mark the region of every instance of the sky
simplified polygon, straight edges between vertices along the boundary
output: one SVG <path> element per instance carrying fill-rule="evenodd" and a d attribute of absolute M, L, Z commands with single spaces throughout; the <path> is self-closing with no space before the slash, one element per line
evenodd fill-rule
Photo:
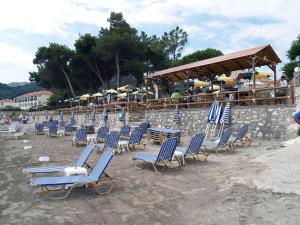
<path fill-rule="evenodd" d="M 122 12 L 127 22 L 140 31 L 161 36 L 164 31 L 169 31 L 178 25 L 189 34 L 188 44 L 183 53 L 188 54 L 194 51 L 210 47 L 220 49 L 223 53 L 227 53 L 270 43 L 283 62 L 287 62 L 286 53 L 292 42 L 300 33 L 300 1 L 294 0 L 270 0 L 266 1 L 256 0 L 247 1 L 235 0 L 108 0 L 1 0 L 0 15 L 0 83 L 28 81 L 30 71 L 36 71 L 32 61 L 39 46 L 48 46 L 51 41 L 66 45 L 73 49 L 74 42 L 80 34 L 89 33 L 97 35 L 101 27 L 108 27 L 107 19 L 111 11 Z"/>

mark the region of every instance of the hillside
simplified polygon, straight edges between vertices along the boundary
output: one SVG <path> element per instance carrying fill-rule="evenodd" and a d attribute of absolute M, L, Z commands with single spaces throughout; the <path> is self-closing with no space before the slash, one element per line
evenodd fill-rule
<path fill-rule="evenodd" d="M 35 83 L 29 83 L 17 85 L 15 84 L 11 86 L 6 84 L 0 83 L 0 99 L 10 98 L 14 98 L 20 95 L 31 92 L 36 91 L 43 90 L 45 89 L 40 87 Z"/>

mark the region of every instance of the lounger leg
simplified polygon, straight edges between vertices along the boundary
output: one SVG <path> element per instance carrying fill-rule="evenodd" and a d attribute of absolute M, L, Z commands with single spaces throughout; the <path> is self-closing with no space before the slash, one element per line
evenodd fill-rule
<path fill-rule="evenodd" d="M 47 187 L 43 186 L 41 186 L 42 191 L 46 196 L 48 199 L 55 200 L 63 199 L 67 198 L 72 190 L 73 190 L 74 186 L 71 186 L 66 192 L 63 196 L 59 197 L 50 197 L 49 194 L 50 191 L 57 191 L 62 190 L 66 187 L 65 186 L 59 187 L 61 188 L 48 189 Z"/>
<path fill-rule="evenodd" d="M 161 172 L 158 171 L 154 163 L 152 161 L 152 165 L 154 168 L 155 172 L 159 175 L 161 175 Z M 164 165 L 162 172 L 163 172 L 163 171 L 165 167 Z"/>

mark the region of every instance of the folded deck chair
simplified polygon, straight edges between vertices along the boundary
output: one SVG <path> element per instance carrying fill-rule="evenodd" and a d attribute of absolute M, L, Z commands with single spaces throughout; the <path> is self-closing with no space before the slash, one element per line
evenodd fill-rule
<path fill-rule="evenodd" d="M 39 123 L 36 125 L 36 127 L 35 131 L 37 135 L 44 134 L 45 133 L 44 130 L 44 125 Z"/>
<path fill-rule="evenodd" d="M 107 148 L 111 148 L 115 154 L 116 152 L 120 153 L 120 151 L 118 143 L 120 137 L 120 133 L 118 132 L 111 132 L 111 133 L 107 135 L 107 138 L 105 143 L 97 144 L 94 145 L 98 148 L 98 149 L 103 150 Z"/>
<path fill-rule="evenodd" d="M 109 128 L 107 127 L 100 127 L 98 130 L 97 135 L 97 139 L 96 137 L 97 142 L 106 142 L 107 134 L 108 136 Z"/>
<path fill-rule="evenodd" d="M 141 128 L 135 128 L 135 129 L 131 134 L 129 138 L 129 140 L 122 140 L 117 144 L 124 146 L 124 144 L 129 152 L 130 148 L 134 148 L 139 145 L 143 145 L 145 150 L 146 144 L 147 143 L 142 143 L 142 139 L 143 131 Z"/>
<path fill-rule="evenodd" d="M 68 124 L 65 126 L 64 133 L 66 135 L 71 135 L 73 131 L 73 125 L 72 124 Z"/>
<path fill-rule="evenodd" d="M 54 137 L 58 136 L 57 130 L 58 131 L 57 125 L 53 123 L 54 124 L 49 125 L 49 131 L 48 136 L 50 137 Z"/>
<path fill-rule="evenodd" d="M 203 142 L 202 145 L 204 149 L 202 150 L 205 152 L 207 152 L 209 150 L 214 150 L 217 154 L 219 150 L 223 148 L 226 152 L 227 151 L 230 149 L 229 139 L 232 133 L 232 128 L 227 128 L 222 134 L 220 138 L 214 141 L 209 143 L 210 142 Z"/>
<path fill-rule="evenodd" d="M 185 163 L 184 158 L 187 157 L 191 157 L 194 159 L 202 160 L 204 161 L 207 159 L 208 155 L 206 152 L 201 149 L 202 144 L 205 137 L 205 133 L 199 133 L 192 137 L 192 138 L 189 143 L 189 145 L 185 147 L 177 147 L 174 155 L 177 156 L 182 155 L 183 157 L 183 164 Z"/>
<path fill-rule="evenodd" d="M 235 137 L 231 140 L 230 141 L 231 147 L 235 150 L 237 148 L 237 144 L 240 143 L 244 146 L 245 145 L 247 144 L 249 147 L 251 144 L 252 140 L 246 135 L 248 131 L 248 124 L 245 124 L 243 125 L 239 128 Z"/>
<path fill-rule="evenodd" d="M 115 186 L 117 182 L 109 176 L 105 171 L 113 156 L 113 153 L 112 149 L 106 149 L 99 159 L 96 164 L 90 175 L 66 176 L 42 177 L 31 179 L 31 186 L 40 187 L 47 197 L 51 199 L 62 199 L 68 197 L 73 188 L 84 185 L 85 186 L 92 186 L 98 194 L 103 194 L 110 193 Z M 49 192 L 62 191 L 66 191 L 64 195 L 60 197 L 53 197 L 49 196 Z M 109 185 L 111 187 L 105 192 L 100 192 L 97 187 Z"/>
<path fill-rule="evenodd" d="M 160 150 L 158 154 L 153 153 L 145 152 L 136 153 L 132 158 L 134 159 L 132 160 L 138 160 L 143 161 L 143 165 L 146 162 L 150 162 L 154 168 L 157 174 L 161 174 L 165 168 L 165 167 L 174 168 L 173 161 L 172 163 L 173 157 L 173 155 L 177 145 L 177 138 L 169 138 L 164 141 L 161 146 Z M 158 171 L 157 166 L 163 166 L 163 168 L 161 172 Z"/>
<path fill-rule="evenodd" d="M 73 145 L 77 146 L 78 145 L 88 144 L 87 143 L 87 132 L 85 128 L 79 128 L 76 132 L 74 137 L 71 138 L 72 144 Z"/>
<path fill-rule="evenodd" d="M 127 139 L 128 139 L 130 132 L 131 127 L 128 125 L 123 125 L 125 126 L 121 127 L 120 134 L 120 138 Z"/>
<path fill-rule="evenodd" d="M 25 135 L 28 128 L 29 127 L 24 126 L 22 130 L 20 130 L 22 131 L 18 133 L 8 134 L 3 137 L 7 138 L 13 138 L 18 139 Z"/>
<path fill-rule="evenodd" d="M 77 161 L 72 165 L 73 164 L 62 166 L 54 166 L 42 167 L 38 167 L 24 168 L 22 171 L 23 173 L 35 175 L 41 173 L 53 173 L 64 172 L 64 169 L 68 167 L 76 166 L 77 167 L 81 167 L 86 166 L 87 168 L 91 168 L 91 166 L 87 164 L 87 160 L 92 152 L 94 147 L 94 144 L 88 144 L 81 154 Z"/>

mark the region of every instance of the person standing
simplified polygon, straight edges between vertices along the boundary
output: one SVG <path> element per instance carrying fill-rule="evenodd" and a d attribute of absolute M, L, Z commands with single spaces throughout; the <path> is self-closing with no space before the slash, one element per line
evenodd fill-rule
<path fill-rule="evenodd" d="M 172 102 L 178 104 L 180 101 L 180 97 L 181 95 L 177 89 L 172 93 L 171 97 L 172 101 Z"/>
<path fill-rule="evenodd" d="M 278 87 L 287 87 L 288 86 L 288 82 L 287 81 L 286 76 L 282 75 L 284 76 L 281 76 L 280 80 L 278 82 Z"/>

